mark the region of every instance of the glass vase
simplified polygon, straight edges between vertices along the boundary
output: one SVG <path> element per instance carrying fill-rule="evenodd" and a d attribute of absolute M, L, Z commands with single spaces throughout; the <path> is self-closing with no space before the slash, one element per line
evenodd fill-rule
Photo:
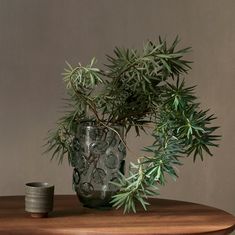
<path fill-rule="evenodd" d="M 125 146 L 123 142 L 124 130 L 123 126 L 113 126 L 109 128 L 102 126 L 96 126 L 80 124 L 77 131 L 77 135 L 74 141 L 74 145 L 76 149 L 73 159 L 72 165 L 74 166 L 73 177 L 73 184 L 78 197 L 80 201 L 84 206 L 96 208 L 99 207 L 105 207 L 110 206 L 110 201 L 112 197 L 118 189 L 118 187 L 111 183 L 116 181 L 118 176 L 119 171 L 124 174 L 124 170 L 126 151 Z"/>

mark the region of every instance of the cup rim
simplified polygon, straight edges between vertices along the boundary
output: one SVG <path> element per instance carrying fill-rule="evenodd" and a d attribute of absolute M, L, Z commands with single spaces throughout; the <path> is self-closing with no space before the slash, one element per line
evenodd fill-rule
<path fill-rule="evenodd" d="M 25 184 L 26 187 L 37 188 L 50 188 L 55 186 L 51 184 L 46 182 L 29 182 Z"/>

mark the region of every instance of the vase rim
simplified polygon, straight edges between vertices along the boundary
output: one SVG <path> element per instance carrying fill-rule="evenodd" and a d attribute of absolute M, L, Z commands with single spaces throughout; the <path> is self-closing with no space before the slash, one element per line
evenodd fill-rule
<path fill-rule="evenodd" d="M 124 128 L 124 125 L 117 124 L 104 126 L 105 125 L 100 125 L 94 124 L 93 126 L 92 122 L 88 122 L 86 123 L 85 121 L 84 123 L 80 123 L 77 125 L 82 126 L 83 126 L 91 128 L 107 128 L 111 127 L 111 128 L 115 127 L 119 127 L 120 129 L 120 127 Z"/>

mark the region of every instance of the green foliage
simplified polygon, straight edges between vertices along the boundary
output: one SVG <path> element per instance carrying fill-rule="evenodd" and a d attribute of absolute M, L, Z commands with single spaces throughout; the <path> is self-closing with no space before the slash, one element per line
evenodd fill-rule
<path fill-rule="evenodd" d="M 67 67 L 63 74 L 69 96 L 68 105 L 68 110 L 58 122 L 57 128 L 49 134 L 47 150 L 53 152 L 52 158 L 57 157 L 61 163 L 65 155 L 71 164 L 75 149 L 73 143 L 78 123 L 89 122 L 109 128 L 114 124 L 123 125 L 127 134 L 132 127 L 139 136 L 149 125 L 153 125 L 153 136 L 155 140 L 153 144 L 143 149 L 148 156 L 139 157 L 137 165 L 132 163 L 126 177 L 120 174 L 119 181 L 114 183 L 119 187 L 119 192 L 112 198 L 113 205 L 118 208 L 124 206 L 124 212 L 136 211 L 136 203 L 139 202 L 145 210 L 148 204 L 147 198 L 156 194 L 156 186 L 166 184 L 166 174 L 174 179 L 178 177 L 176 167 L 182 165 L 181 158 L 185 156 L 193 156 L 194 162 L 198 156 L 203 160 L 204 153 L 212 155 L 210 147 L 216 146 L 220 136 L 213 134 L 218 127 L 210 125 L 215 115 L 209 115 L 207 110 L 202 110 L 194 92 L 195 86 L 187 87 L 182 77 L 187 74 L 191 62 L 184 59 L 185 54 L 189 52 L 191 48 L 175 49 L 179 42 L 178 36 L 169 47 L 164 39 L 159 38 L 158 44 L 148 40 L 141 51 L 131 49 L 115 48 L 113 56 L 107 55 L 108 63 L 103 71 L 95 67 L 96 60 L 92 59 L 91 63 L 84 67 L 80 64 L 74 67 L 67 63 Z"/>

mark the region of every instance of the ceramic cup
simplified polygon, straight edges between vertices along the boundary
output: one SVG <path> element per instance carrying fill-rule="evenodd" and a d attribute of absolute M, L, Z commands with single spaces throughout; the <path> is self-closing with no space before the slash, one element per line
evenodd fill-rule
<path fill-rule="evenodd" d="M 26 183 L 25 188 L 25 211 L 31 213 L 31 217 L 38 218 L 40 218 L 47 217 L 49 212 L 51 212 L 53 209 L 54 188 L 54 186 L 44 182 L 32 182 L 30 183 Z"/>

